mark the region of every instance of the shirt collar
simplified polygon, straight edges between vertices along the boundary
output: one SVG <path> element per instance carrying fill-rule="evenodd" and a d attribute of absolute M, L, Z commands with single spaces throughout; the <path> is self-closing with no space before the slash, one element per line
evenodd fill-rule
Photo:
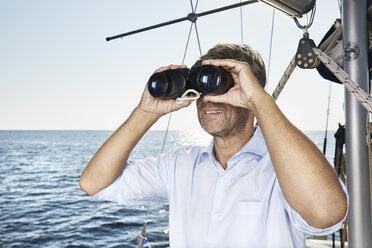
<path fill-rule="evenodd" d="M 234 156 L 238 155 L 242 153 L 253 153 L 258 155 L 261 157 L 267 152 L 266 141 L 265 143 L 264 137 L 259 127 L 257 127 L 252 137 L 242 148 L 238 153 L 234 155 Z M 214 157 L 214 140 L 212 139 L 208 146 L 207 145 L 203 151 L 202 150 L 202 155 L 206 156 L 207 155 L 211 157 Z"/>
<path fill-rule="evenodd" d="M 205 156 L 214 157 L 214 139 L 212 138 L 211 142 L 207 145 L 209 146 L 206 146 L 202 152 L 202 155 Z"/>
<path fill-rule="evenodd" d="M 236 155 L 247 152 L 256 154 L 262 157 L 267 152 L 267 148 L 265 140 L 263 135 L 259 127 L 257 127 L 252 137 L 242 148 Z"/>

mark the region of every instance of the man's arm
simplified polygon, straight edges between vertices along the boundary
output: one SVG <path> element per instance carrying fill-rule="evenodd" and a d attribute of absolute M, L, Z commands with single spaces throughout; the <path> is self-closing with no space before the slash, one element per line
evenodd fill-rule
<path fill-rule="evenodd" d="M 327 160 L 313 142 L 294 126 L 292 125 L 279 109 L 271 97 L 268 96 L 257 99 L 255 104 L 259 110 L 254 111 L 256 117 L 266 141 L 276 174 L 284 196 L 289 204 L 311 225 L 318 228 L 325 228 L 337 223 L 345 216 L 347 208 L 346 198 L 344 194 L 335 172 Z"/>
<path fill-rule="evenodd" d="M 133 149 L 142 137 L 149 129 L 161 116 L 187 106 L 192 102 L 187 101 L 181 104 L 176 104 L 175 99 L 169 99 L 165 100 L 152 97 L 149 93 L 146 86 L 140 102 L 130 116 L 113 134 L 99 149 L 90 161 L 84 170 L 80 178 L 80 186 L 84 191 L 90 195 L 94 195 L 117 179 L 124 169 L 130 154 Z M 181 68 L 186 66 L 182 66 L 170 65 L 172 66 L 162 67 L 155 72 L 165 71 L 163 70 Z"/>
<path fill-rule="evenodd" d="M 284 196 L 291 207 L 295 210 L 312 226 L 318 228 L 325 228 L 337 223 L 345 216 L 347 209 L 347 202 L 341 186 L 334 171 L 324 156 L 316 146 L 284 116 L 270 95 L 268 95 L 260 85 L 250 69 L 249 65 L 245 63 L 232 60 L 209 60 L 202 63 L 218 66 L 222 66 L 231 72 L 236 85 L 225 94 L 217 96 L 205 96 L 204 100 L 216 102 L 228 103 L 236 106 L 250 109 L 256 117 L 264 136 L 275 171 Z"/>

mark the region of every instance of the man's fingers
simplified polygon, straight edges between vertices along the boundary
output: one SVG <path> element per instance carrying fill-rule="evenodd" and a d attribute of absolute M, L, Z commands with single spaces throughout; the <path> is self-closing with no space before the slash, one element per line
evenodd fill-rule
<path fill-rule="evenodd" d="M 205 60 L 201 63 L 204 65 L 212 65 L 217 67 L 221 67 L 225 69 L 226 70 L 230 71 L 231 74 L 239 74 L 242 70 L 246 69 L 251 70 L 251 69 L 248 63 L 234 60 L 230 59 L 211 59 L 209 60 Z"/>
<path fill-rule="evenodd" d="M 203 101 L 207 101 L 217 103 L 229 103 L 227 99 L 226 94 L 221 94 L 223 95 L 206 95 L 203 97 Z"/>
<path fill-rule="evenodd" d="M 180 103 L 178 103 L 174 102 L 172 105 L 172 111 L 176 111 L 182 108 L 189 106 L 193 101 L 194 100 L 190 101 L 192 100 L 188 101 L 190 100 L 186 101 L 184 101 Z"/>
<path fill-rule="evenodd" d="M 154 71 L 156 72 L 153 73 L 156 73 L 164 71 L 170 69 L 170 66 L 163 66 L 165 67 L 161 67 Z"/>
<path fill-rule="evenodd" d="M 225 59 L 211 59 L 209 60 L 205 60 L 201 63 L 204 65 L 208 64 L 216 66 L 226 67 L 227 69 L 231 69 L 235 67 L 240 63 L 242 63 L 235 60 Z"/>
<path fill-rule="evenodd" d="M 173 65 L 173 64 L 169 66 L 171 70 L 172 69 L 187 68 L 187 66 L 185 65 Z"/>
<path fill-rule="evenodd" d="M 175 69 L 186 68 L 188 67 L 185 65 L 176 65 L 172 64 L 170 65 L 158 68 L 154 73 L 156 73 L 164 71 L 171 69 Z"/>

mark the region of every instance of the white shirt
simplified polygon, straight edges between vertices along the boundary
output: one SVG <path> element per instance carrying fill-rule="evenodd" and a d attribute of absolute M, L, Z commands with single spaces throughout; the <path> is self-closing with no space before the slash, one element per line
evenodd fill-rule
<path fill-rule="evenodd" d="M 273 247 L 298 248 L 305 247 L 305 234 L 327 235 L 340 229 L 342 222 L 325 229 L 318 229 L 310 226 L 296 211 L 291 208 L 284 198 L 273 168 L 271 160 L 261 131 L 257 129 L 254 135 L 246 145 L 228 161 L 228 167 L 225 171 L 214 156 L 213 140 L 208 147 L 189 146 L 174 149 L 155 158 L 148 158 L 128 163 L 122 174 L 109 186 L 97 194 L 95 198 L 113 201 L 127 205 L 141 205 L 151 202 L 163 200 L 169 200 L 169 210 L 170 248 L 190 247 L 194 248 L 203 247 L 255 247 Z M 342 184 L 347 199 L 346 187 Z"/>

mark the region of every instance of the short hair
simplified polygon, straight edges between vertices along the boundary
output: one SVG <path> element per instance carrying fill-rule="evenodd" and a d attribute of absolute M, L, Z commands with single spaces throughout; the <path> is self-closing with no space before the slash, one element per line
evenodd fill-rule
<path fill-rule="evenodd" d="M 266 81 L 266 76 L 265 65 L 261 57 L 258 52 L 247 45 L 239 43 L 219 43 L 210 49 L 209 49 L 207 53 L 203 54 L 195 63 L 193 67 L 201 66 L 203 60 L 212 59 L 233 59 L 238 61 L 245 62 L 249 64 L 253 73 L 263 88 L 265 87 Z"/>

